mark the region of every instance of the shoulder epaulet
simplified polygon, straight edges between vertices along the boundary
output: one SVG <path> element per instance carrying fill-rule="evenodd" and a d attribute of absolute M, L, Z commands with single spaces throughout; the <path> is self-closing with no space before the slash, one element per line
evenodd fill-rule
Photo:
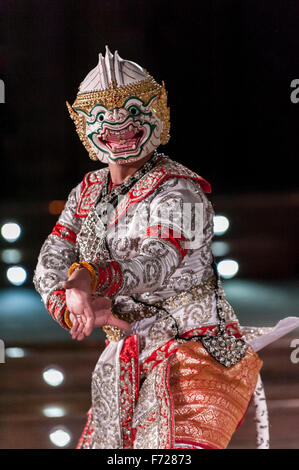
<path fill-rule="evenodd" d="M 203 192 L 206 193 L 211 193 L 211 186 L 209 182 L 199 175 L 180 163 L 172 160 L 168 158 L 165 164 L 166 177 L 180 177 L 189 178 L 195 180 L 197 180 L 200 185 Z"/>
<path fill-rule="evenodd" d="M 88 172 L 83 178 L 81 190 L 77 206 L 75 211 L 74 216 L 80 218 L 86 218 L 91 208 L 95 203 L 98 195 L 109 169 L 106 167 L 99 170 Z"/>

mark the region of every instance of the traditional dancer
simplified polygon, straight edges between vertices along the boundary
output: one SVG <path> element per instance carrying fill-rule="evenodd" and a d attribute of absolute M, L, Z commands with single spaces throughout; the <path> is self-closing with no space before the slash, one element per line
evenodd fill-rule
<path fill-rule="evenodd" d="M 81 83 L 75 103 L 67 105 L 79 136 L 92 159 L 107 163 L 107 167 L 86 174 L 82 182 L 71 191 L 62 214 L 41 250 L 34 278 L 35 285 L 52 317 L 71 333 L 74 339 L 82 340 L 96 327 L 102 327 L 107 336 L 105 348 L 97 363 L 92 378 L 92 401 L 87 423 L 77 448 L 165 448 L 226 448 L 234 432 L 243 419 L 253 394 L 262 399 L 259 373 L 263 363 L 255 351 L 297 326 L 299 320 L 293 317 L 284 320 L 275 328 L 247 328 L 240 325 L 233 309 L 226 299 L 211 252 L 214 210 L 205 193 L 211 193 L 210 183 L 183 165 L 156 151 L 159 145 L 168 143 L 170 122 L 165 86 L 159 84 L 141 67 L 133 62 L 121 59 L 116 51 L 113 55 L 107 47 L 105 57 L 99 54 L 99 62 Z M 259 445 L 267 447 L 265 432 Z"/>

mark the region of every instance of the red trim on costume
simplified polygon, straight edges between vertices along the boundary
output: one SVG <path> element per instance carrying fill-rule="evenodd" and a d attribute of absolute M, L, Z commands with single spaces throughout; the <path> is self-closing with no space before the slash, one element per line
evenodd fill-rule
<path fill-rule="evenodd" d="M 87 419 L 86 424 L 78 442 L 76 449 L 80 449 L 85 447 L 90 448 L 91 448 L 91 442 L 92 436 L 94 432 L 94 429 L 92 421 L 92 409 L 91 407 L 87 413 Z"/>
<path fill-rule="evenodd" d="M 118 290 L 122 283 L 122 272 L 119 264 L 115 261 L 99 262 L 96 261 L 92 263 L 97 267 L 98 281 L 96 290 L 102 295 L 109 297 L 113 295 Z"/>
<path fill-rule="evenodd" d="M 74 215 L 74 217 L 83 218 L 87 217 L 91 207 L 95 204 L 97 198 L 102 184 L 102 180 L 98 171 L 94 172 L 90 172 L 85 175 L 82 182 L 82 186 L 78 204 L 77 205 Z"/>
<path fill-rule="evenodd" d="M 110 261 L 110 267 L 112 267 L 114 272 L 113 273 L 113 282 L 110 290 L 108 291 L 107 296 L 109 297 L 115 293 L 118 290 L 122 283 L 122 272 L 120 266 L 117 262 L 113 261 Z"/>
<path fill-rule="evenodd" d="M 132 427 L 131 429 L 131 433 L 132 445 L 136 439 L 137 431 L 137 429 Z"/>
<path fill-rule="evenodd" d="M 66 298 L 65 291 L 66 290 L 63 289 L 59 290 L 53 291 L 49 298 L 48 305 L 48 310 L 50 314 L 53 318 L 56 321 L 63 327 L 68 330 L 69 330 L 69 328 L 67 324 L 66 324 L 64 320 L 64 316 L 66 309 Z M 63 302 L 65 306 L 61 307 L 61 305 Z M 56 303 L 56 299 L 60 301 Z"/>
<path fill-rule="evenodd" d="M 111 271 L 110 262 L 108 262 L 105 267 L 108 279 L 107 278 L 108 286 L 112 286 L 113 278 L 112 272 Z"/>
<path fill-rule="evenodd" d="M 139 383 L 138 342 L 137 335 L 131 335 L 125 339 L 125 340 L 120 353 L 120 391 L 121 413 L 121 423 L 123 439 L 123 448 L 133 448 L 133 443 L 136 436 L 136 431 L 132 431 L 132 425 L 134 409 L 137 402 L 138 396 Z"/>
<path fill-rule="evenodd" d="M 178 347 L 174 348 L 172 346 L 176 339 L 171 339 L 153 352 L 141 365 L 141 374 L 145 372 L 149 372 L 161 362 L 174 353 L 178 350 Z M 218 329 L 218 324 L 203 327 L 195 328 L 179 336 L 189 338 L 198 335 L 204 335 L 209 329 L 216 336 Z M 238 327 L 238 322 L 227 323 L 225 329 L 232 334 L 237 338 L 239 338 L 243 336 Z"/>
<path fill-rule="evenodd" d="M 157 166 L 154 168 L 146 175 L 130 190 L 114 212 L 114 216 L 110 221 L 110 226 L 114 225 L 127 211 L 130 206 L 135 203 L 140 201 L 145 197 L 150 194 L 163 182 L 168 178 L 173 177 L 191 179 L 197 181 L 204 193 L 211 193 L 211 187 L 210 183 L 200 176 L 188 169 L 183 167 L 182 171 L 189 172 L 189 174 L 179 174 L 180 169 L 176 167 L 169 169 L 170 173 L 167 173 L 168 170 L 166 165 L 158 166 L 161 160 L 161 159 L 157 161 Z M 83 178 L 81 192 L 79 197 L 79 201 L 75 210 L 74 217 L 81 218 L 86 218 L 91 208 L 95 203 L 103 182 L 100 172 L 107 170 L 105 168 L 101 170 L 87 173 Z M 173 163 L 177 165 L 176 162 L 171 162 Z"/>
<path fill-rule="evenodd" d="M 59 224 L 56 224 L 53 229 L 51 233 L 53 235 L 55 235 L 68 240 L 75 244 L 76 242 L 76 233 L 67 227 L 63 225 Z"/>
<path fill-rule="evenodd" d="M 217 325 L 211 325 L 203 327 L 197 328 L 196 328 L 185 333 L 179 336 L 186 337 L 191 337 L 196 335 L 203 334 L 208 330 L 212 331 L 214 336 L 217 335 L 218 327 Z M 240 338 L 243 336 L 240 330 L 239 331 L 239 326 L 238 322 L 234 322 L 230 323 L 227 323 L 225 328 L 227 332 L 234 335 L 236 338 Z"/>
<path fill-rule="evenodd" d="M 178 350 L 178 346 L 177 348 L 171 348 L 172 344 L 176 341 L 172 339 L 160 347 L 155 350 L 146 360 L 142 362 L 141 367 L 141 374 L 144 372 L 149 372 L 161 362 L 174 353 Z"/>
<path fill-rule="evenodd" d="M 107 276 L 107 272 L 106 269 L 102 268 L 98 266 L 97 265 L 98 275 L 98 286 L 101 287 L 106 283 Z"/>
<path fill-rule="evenodd" d="M 166 384 L 168 397 L 169 401 L 170 413 L 170 422 L 171 430 L 169 438 L 170 436 L 170 443 L 169 441 L 170 448 L 174 448 L 175 430 L 175 424 L 174 411 L 174 407 L 172 395 L 169 383 L 169 377 L 170 361 L 168 361 L 166 373 Z"/>
<path fill-rule="evenodd" d="M 158 225 L 154 225 L 147 228 L 146 235 L 149 236 L 156 236 L 162 238 L 167 241 L 173 244 L 175 247 L 180 253 L 182 260 L 183 260 L 188 250 L 182 247 L 185 245 L 186 239 L 183 235 L 176 232 L 170 228 L 165 226 Z"/>

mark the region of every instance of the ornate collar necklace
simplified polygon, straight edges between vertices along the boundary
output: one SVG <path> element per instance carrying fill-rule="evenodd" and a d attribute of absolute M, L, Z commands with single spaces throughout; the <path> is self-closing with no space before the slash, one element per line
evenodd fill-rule
<path fill-rule="evenodd" d="M 106 226 L 108 221 L 107 213 L 107 209 L 110 205 L 116 208 L 118 201 L 118 196 L 124 196 L 136 183 L 139 180 L 148 172 L 153 169 L 161 158 L 165 155 L 156 151 L 155 151 L 153 155 L 145 164 L 129 177 L 124 180 L 121 184 L 113 187 L 111 184 L 111 178 L 109 170 L 107 174 L 106 184 L 104 184 L 95 204 L 95 208 L 97 213 L 101 218 L 102 221 Z M 109 193 L 109 191 L 111 185 L 111 189 Z"/>

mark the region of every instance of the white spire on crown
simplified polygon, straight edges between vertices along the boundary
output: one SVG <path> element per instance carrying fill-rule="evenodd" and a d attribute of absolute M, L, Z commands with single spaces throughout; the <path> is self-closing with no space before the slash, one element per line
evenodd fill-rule
<path fill-rule="evenodd" d="M 134 62 L 122 59 L 116 50 L 113 56 L 107 45 L 105 57 L 99 52 L 99 61 L 96 67 L 90 71 L 83 81 L 80 83 L 78 94 L 107 90 L 113 82 L 118 86 L 123 86 L 150 78 L 150 77 L 143 68 Z"/>

